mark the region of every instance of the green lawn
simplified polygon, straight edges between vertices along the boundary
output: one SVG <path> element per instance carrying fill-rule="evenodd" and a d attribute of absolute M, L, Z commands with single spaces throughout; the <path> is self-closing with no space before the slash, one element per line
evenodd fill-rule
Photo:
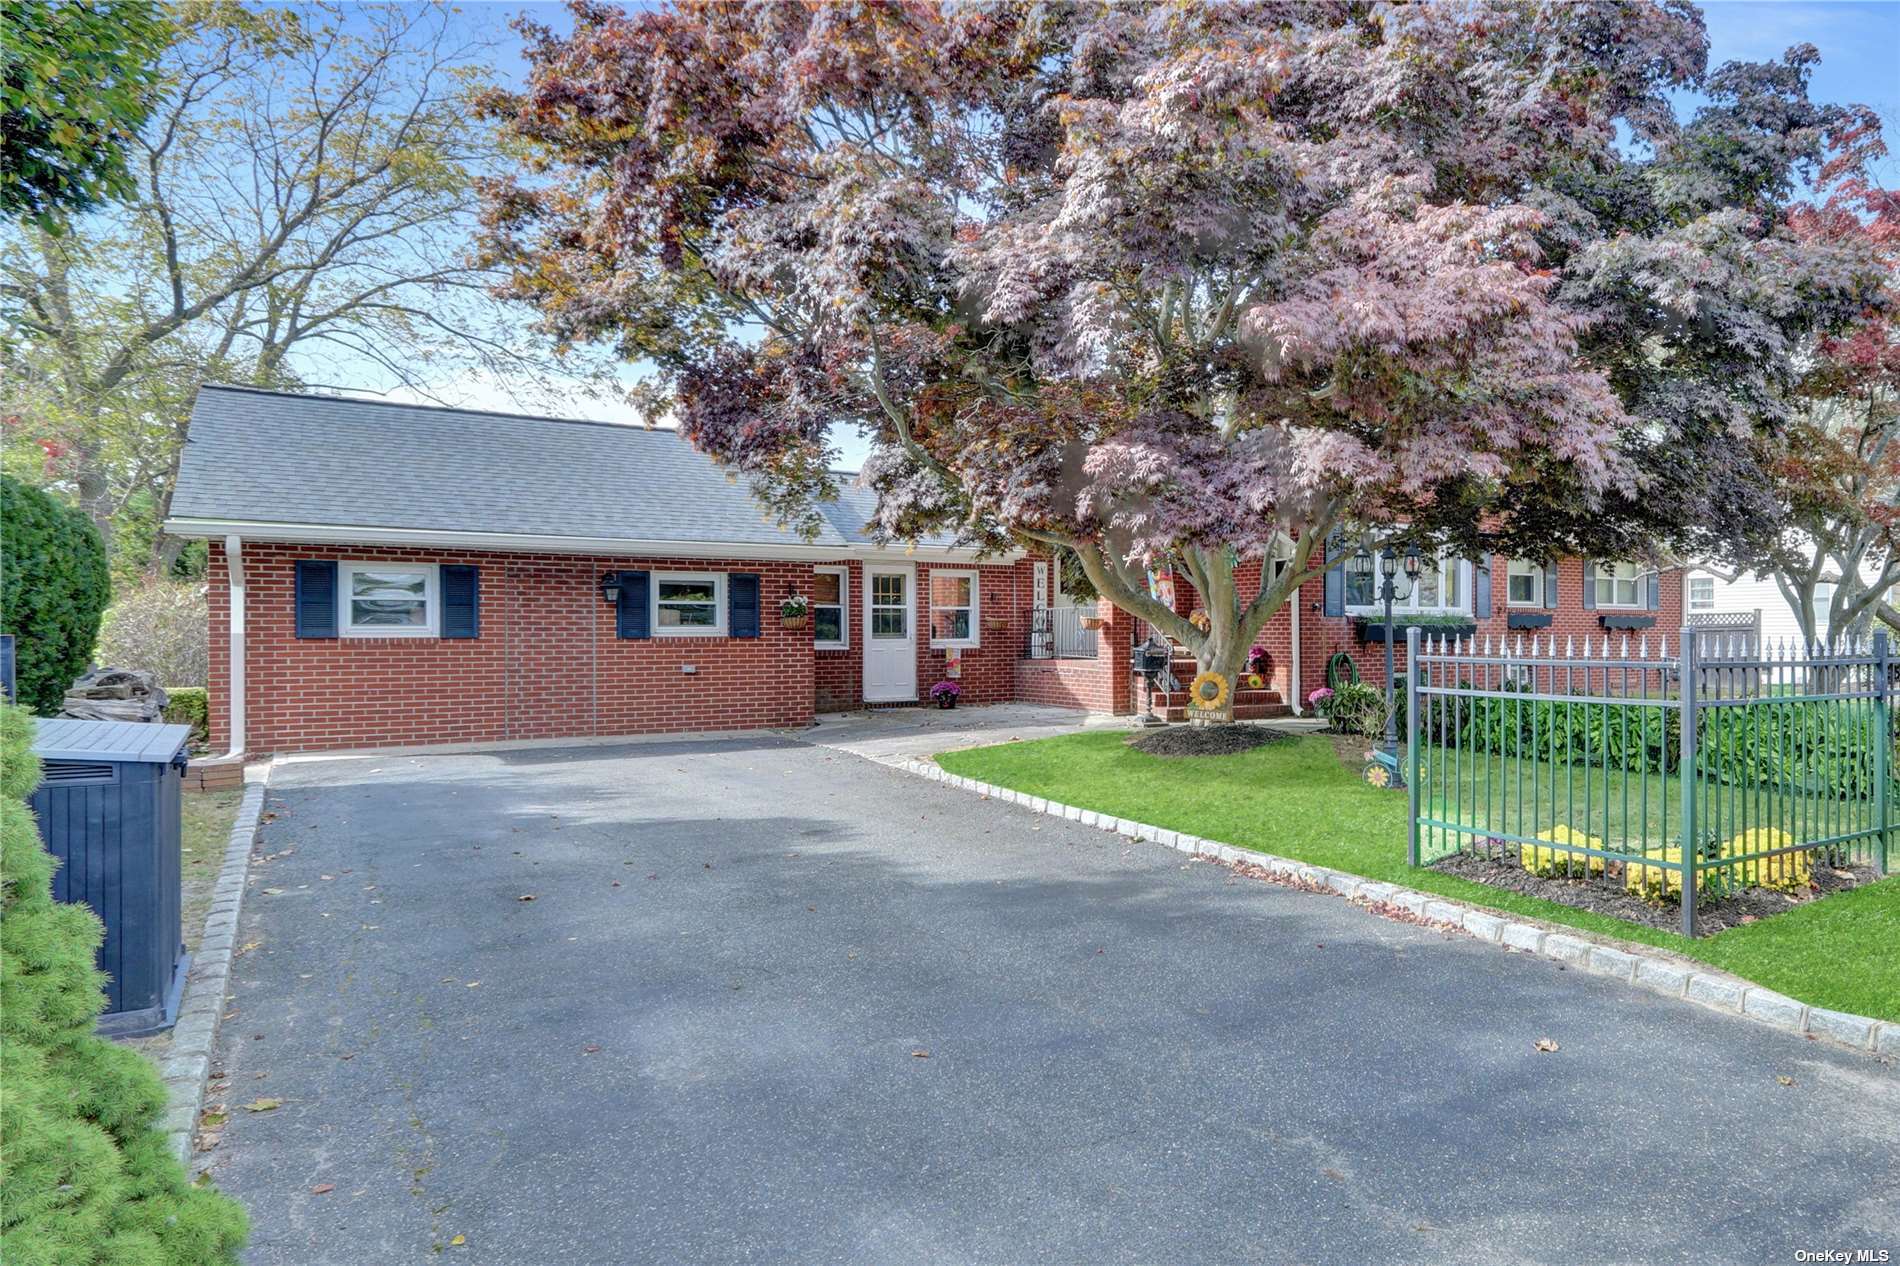
<path fill-rule="evenodd" d="M 1786 914 L 1696 940 L 1408 866 L 1405 855 L 1406 796 L 1365 786 L 1324 737 L 1305 737 L 1235 756 L 1167 759 L 1132 751 L 1121 732 L 1101 731 L 945 753 L 937 760 L 954 773 L 1067 803 L 1447 896 L 1477 905 L 1670 949 L 1815 1005 L 1900 1021 L 1900 876 L 1798 907 Z"/>
<path fill-rule="evenodd" d="M 243 791 L 241 787 L 181 794 L 182 929 L 189 951 L 196 952 Z"/>

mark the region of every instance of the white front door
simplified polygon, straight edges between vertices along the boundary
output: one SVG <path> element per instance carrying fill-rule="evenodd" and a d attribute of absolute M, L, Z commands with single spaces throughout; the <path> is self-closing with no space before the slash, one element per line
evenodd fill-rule
<path fill-rule="evenodd" d="M 911 565 L 865 565 L 864 640 L 864 698 L 866 702 L 903 702 L 917 699 L 914 569 Z"/>

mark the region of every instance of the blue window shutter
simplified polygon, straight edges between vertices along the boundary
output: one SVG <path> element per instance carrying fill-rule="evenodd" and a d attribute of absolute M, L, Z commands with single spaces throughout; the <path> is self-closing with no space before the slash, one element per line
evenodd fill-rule
<path fill-rule="evenodd" d="M 1659 610 L 1661 605 L 1660 584 L 1660 571 L 1650 572 L 1647 581 L 1647 600 L 1646 605 L 1649 610 Z"/>
<path fill-rule="evenodd" d="M 1585 609 L 1595 610 L 1597 606 L 1595 587 L 1596 573 L 1596 567 L 1593 561 L 1585 561 L 1583 565 L 1583 605 Z"/>
<path fill-rule="evenodd" d="M 1329 565 L 1323 574 L 1323 615 L 1344 617 L 1345 612 L 1343 563 L 1349 554 L 1341 549 L 1341 535 L 1336 532 L 1328 537 L 1325 548 Z"/>
<path fill-rule="evenodd" d="M 758 638 L 761 634 L 760 603 L 760 575 L 745 573 L 731 573 L 727 578 L 728 616 L 728 636 L 736 638 Z"/>
<path fill-rule="evenodd" d="M 1485 620 L 1490 618 L 1492 613 L 1492 601 L 1491 570 L 1488 558 L 1481 558 L 1473 563 L 1473 593 L 1474 619 Z"/>
<path fill-rule="evenodd" d="M 334 560 L 301 560 L 295 563 L 294 595 L 295 637 L 302 639 L 336 638 L 338 633 L 337 565 Z"/>
<path fill-rule="evenodd" d="M 619 572 L 620 591 L 616 615 L 616 636 L 621 639 L 646 639 L 650 637 L 650 573 L 644 570 Z"/>
<path fill-rule="evenodd" d="M 442 607 L 440 626 L 442 639 L 474 639 L 480 636 L 479 611 L 479 568 L 471 565 L 445 565 L 440 568 L 440 592 Z"/>
<path fill-rule="evenodd" d="M 1555 559 L 1544 564 L 1543 571 L 1544 583 L 1543 605 L 1548 609 L 1556 609 L 1560 603 L 1559 576 L 1560 562 Z"/>

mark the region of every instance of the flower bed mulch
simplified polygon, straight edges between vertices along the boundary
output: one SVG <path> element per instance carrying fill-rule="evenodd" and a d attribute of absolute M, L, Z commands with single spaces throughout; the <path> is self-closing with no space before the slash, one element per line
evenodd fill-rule
<path fill-rule="evenodd" d="M 1289 740 L 1291 736 L 1284 732 L 1257 725 L 1231 724 L 1209 726 L 1175 725 L 1153 731 L 1131 741 L 1128 746 L 1151 755 L 1171 757 L 1230 755 Z"/>
<path fill-rule="evenodd" d="M 1431 864 L 1433 868 L 1468 880 L 1668 931 L 1680 930 L 1681 910 L 1676 902 L 1658 903 L 1647 901 L 1623 889 L 1619 866 L 1611 865 L 1619 873 L 1606 878 L 1590 879 L 1539 876 L 1524 869 L 1510 846 L 1498 857 L 1459 852 Z M 1717 900 L 1704 895 L 1697 903 L 1698 925 L 1704 933 L 1713 933 L 1782 913 L 1825 895 L 1872 882 L 1876 877 L 1872 866 L 1860 865 L 1838 868 L 1816 858 L 1812 871 L 1814 887 L 1808 895 L 1797 897 L 1755 888 Z"/>

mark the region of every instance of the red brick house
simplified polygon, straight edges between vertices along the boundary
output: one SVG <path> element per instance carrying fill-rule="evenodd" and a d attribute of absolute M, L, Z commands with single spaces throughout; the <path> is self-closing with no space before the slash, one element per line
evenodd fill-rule
<path fill-rule="evenodd" d="M 979 556 L 942 539 L 884 548 L 865 532 L 872 494 L 848 487 L 811 538 L 771 523 L 745 487 L 667 430 L 207 385 L 194 409 L 167 530 L 210 543 L 210 720 L 214 746 L 252 753 L 805 726 L 820 712 L 924 701 L 933 682 L 956 679 L 966 705 L 1017 700 L 1126 713 L 1142 703 L 1129 668 L 1137 622 L 1108 606 L 1068 601 L 1047 558 Z M 1448 562 L 1409 607 L 1468 615 L 1481 633 L 1536 619 L 1558 633 L 1601 633 L 1605 617 L 1672 629 L 1680 623 L 1680 575 L 1566 561 L 1550 574 L 1496 558 L 1489 569 Z M 1272 619 L 1263 637 L 1274 661 L 1266 690 L 1241 698 L 1249 716 L 1290 709 L 1324 677 L 1327 659 L 1341 649 L 1372 666 L 1381 648 L 1361 643 L 1352 618 L 1366 594 L 1362 560 L 1344 559 Z M 796 593 L 812 604 L 803 622 L 781 617 L 781 603 Z M 1182 582 L 1175 605 L 1190 612 L 1195 598 Z"/>

